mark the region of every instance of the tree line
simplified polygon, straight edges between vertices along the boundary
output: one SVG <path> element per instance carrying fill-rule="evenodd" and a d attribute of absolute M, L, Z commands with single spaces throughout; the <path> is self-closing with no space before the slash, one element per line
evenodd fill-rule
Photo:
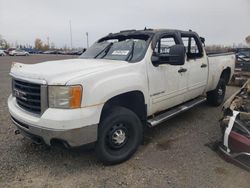
<path fill-rule="evenodd" d="M 15 47 L 18 48 L 33 48 L 39 50 L 45 51 L 48 50 L 53 50 L 58 49 L 54 46 L 56 45 L 52 42 L 51 44 L 43 42 L 40 38 L 36 38 L 34 42 L 34 46 L 30 45 L 20 45 L 16 44 Z M 211 45 L 206 47 L 208 51 L 222 51 L 224 50 L 229 51 L 233 48 L 232 47 L 226 46 L 226 47 L 222 45 Z M 12 47 L 7 41 L 0 34 L 0 48 L 6 49 Z M 250 46 L 250 35 L 245 38 L 246 43 Z M 67 46 L 62 47 L 64 48 L 61 48 L 59 49 L 68 50 Z"/>
<path fill-rule="evenodd" d="M 40 38 L 36 38 L 34 42 L 34 45 L 26 44 L 27 45 L 20 44 L 14 43 L 16 44 L 11 44 L 6 40 L 3 38 L 1 34 L 0 35 L 0 49 L 7 49 L 11 47 L 20 48 L 20 49 L 24 49 L 26 48 L 39 50 L 43 51 L 52 50 L 69 50 L 69 49 L 66 45 L 62 48 L 56 48 L 54 43 L 53 42 L 49 43 L 51 44 L 43 42 Z"/>
<path fill-rule="evenodd" d="M 38 39 L 35 39 L 34 43 L 34 47 L 35 49 L 44 51 L 48 50 L 52 50 L 56 49 L 54 43 L 48 44 L 49 43 L 44 43 L 40 38 L 36 38 Z"/>

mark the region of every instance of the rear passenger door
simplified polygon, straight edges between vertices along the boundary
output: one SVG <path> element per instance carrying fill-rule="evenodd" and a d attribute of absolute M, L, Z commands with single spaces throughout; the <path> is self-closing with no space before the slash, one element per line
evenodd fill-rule
<path fill-rule="evenodd" d="M 188 86 L 186 95 L 185 99 L 186 101 L 195 98 L 200 95 L 204 93 L 207 82 L 208 72 L 208 68 L 207 61 L 205 58 L 202 44 L 198 36 L 194 34 L 182 34 L 182 40 L 186 48 L 186 65 L 188 70 L 187 73 L 187 86 Z"/>

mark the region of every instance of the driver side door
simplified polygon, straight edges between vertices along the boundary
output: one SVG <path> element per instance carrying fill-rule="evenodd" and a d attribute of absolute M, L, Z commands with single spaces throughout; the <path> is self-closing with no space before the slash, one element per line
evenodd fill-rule
<path fill-rule="evenodd" d="M 187 91 L 187 69 L 186 64 L 182 65 L 177 65 L 163 64 L 156 66 L 151 62 L 147 63 L 148 69 L 149 87 L 151 110 L 151 114 L 159 112 L 177 105 L 182 103 L 185 99 L 185 95 Z M 155 47 L 153 51 L 154 54 L 168 54 L 171 46 L 178 44 L 180 44 L 177 39 L 175 35 L 165 35 L 160 38 Z"/>

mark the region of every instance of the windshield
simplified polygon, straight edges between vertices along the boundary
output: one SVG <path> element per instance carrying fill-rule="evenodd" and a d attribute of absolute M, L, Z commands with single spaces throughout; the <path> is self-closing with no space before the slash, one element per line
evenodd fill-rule
<path fill-rule="evenodd" d="M 87 59 L 105 59 L 116 60 L 127 61 L 132 62 L 139 61 L 143 58 L 147 48 L 147 40 L 142 39 L 130 38 L 121 40 L 113 38 L 112 39 L 108 39 L 103 41 L 94 43 L 94 44 L 81 55 L 80 58 Z"/>

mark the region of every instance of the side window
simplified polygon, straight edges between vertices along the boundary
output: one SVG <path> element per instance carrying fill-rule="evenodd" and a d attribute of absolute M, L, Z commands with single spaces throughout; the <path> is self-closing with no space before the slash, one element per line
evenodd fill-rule
<path fill-rule="evenodd" d="M 191 59 L 195 59 L 201 57 L 202 57 L 202 50 L 201 46 L 199 49 L 199 45 L 193 36 L 182 36 L 182 40 L 184 45 L 186 49 L 186 53 L 188 58 Z"/>
<path fill-rule="evenodd" d="M 174 37 L 170 36 L 167 36 L 163 37 L 157 42 L 154 52 L 160 54 L 169 54 L 170 48 L 172 46 L 176 45 L 176 42 Z"/>

